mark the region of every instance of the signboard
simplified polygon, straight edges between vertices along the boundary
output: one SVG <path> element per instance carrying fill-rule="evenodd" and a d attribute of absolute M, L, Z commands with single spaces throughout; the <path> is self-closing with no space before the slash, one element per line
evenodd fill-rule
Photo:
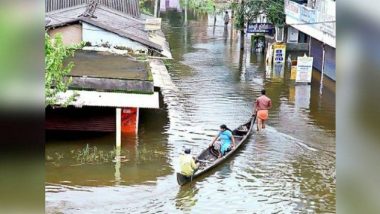
<path fill-rule="evenodd" d="M 275 44 L 273 45 L 274 53 L 274 63 L 278 64 L 279 63 L 285 63 L 285 56 L 286 50 L 286 46 L 287 45 L 279 43 L 281 44 Z"/>
<path fill-rule="evenodd" d="M 247 28 L 247 33 L 263 33 L 272 34 L 273 32 L 274 26 L 270 23 L 257 23 L 249 22 Z"/>
<path fill-rule="evenodd" d="M 301 6 L 300 9 L 300 17 L 299 19 L 304 22 L 309 23 L 313 23 L 317 22 L 317 18 L 316 11 L 315 9 L 308 8 L 304 6 Z"/>
<path fill-rule="evenodd" d="M 327 22 L 330 21 L 335 21 L 335 17 L 333 16 L 329 16 L 331 15 L 324 14 L 324 19 L 326 20 L 322 20 L 325 22 L 321 24 L 320 30 L 321 30 L 333 36 L 335 36 L 336 29 L 335 28 L 335 22 Z"/>
<path fill-rule="evenodd" d="M 299 31 L 296 29 L 292 27 L 288 27 L 288 35 L 287 42 L 290 43 L 298 43 L 298 39 Z"/>
<path fill-rule="evenodd" d="M 330 35 L 335 36 L 336 28 L 335 22 L 336 18 L 336 2 L 331 0 L 325 0 L 321 2 L 321 5 L 318 16 L 320 22 L 322 22 L 322 24 L 320 26 L 320 30 Z"/>
<path fill-rule="evenodd" d="M 310 83 L 311 81 L 312 75 L 313 57 L 310 57 L 304 56 L 302 57 L 298 57 L 297 60 L 297 67 L 296 78 L 296 82 Z"/>
<path fill-rule="evenodd" d="M 299 19 L 300 15 L 300 7 L 301 5 L 293 1 L 287 0 L 289 1 L 286 1 L 285 7 L 285 11 L 286 15 L 288 15 L 296 19 Z"/>
<path fill-rule="evenodd" d="M 161 28 L 161 18 L 150 18 L 145 20 L 145 27 L 144 29 L 148 31 L 160 30 Z"/>

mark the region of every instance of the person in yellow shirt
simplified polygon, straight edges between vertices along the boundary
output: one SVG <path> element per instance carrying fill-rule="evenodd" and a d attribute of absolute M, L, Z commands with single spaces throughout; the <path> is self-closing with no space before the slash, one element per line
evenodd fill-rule
<path fill-rule="evenodd" d="M 188 177 L 191 177 L 198 168 L 199 167 L 199 163 L 195 163 L 195 161 L 193 157 L 190 155 L 191 151 L 188 147 L 186 150 L 185 148 L 184 154 L 183 154 L 179 157 L 180 171 L 181 174 Z"/>

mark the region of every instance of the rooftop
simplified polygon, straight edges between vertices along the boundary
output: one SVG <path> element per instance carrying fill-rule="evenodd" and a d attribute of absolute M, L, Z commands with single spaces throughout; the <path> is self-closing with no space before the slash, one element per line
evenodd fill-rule
<path fill-rule="evenodd" d="M 153 78 L 148 63 L 143 61 L 137 61 L 125 56 L 116 55 L 106 52 L 84 51 L 77 51 L 74 57 L 66 59 L 66 62 L 73 62 L 74 66 L 69 76 L 72 76 L 72 82 L 69 87 L 70 89 L 79 90 L 113 92 L 133 93 L 146 94 L 150 94 L 154 92 Z"/>
<path fill-rule="evenodd" d="M 134 17 L 138 17 L 140 16 L 139 5 L 139 1 L 137 0 L 98 0 L 96 1 L 100 4 L 116 10 L 130 15 Z M 83 4 L 85 3 L 89 3 L 93 0 L 45 0 L 45 12 L 49 12 L 51 11 L 58 10 Z"/>
<path fill-rule="evenodd" d="M 135 18 L 121 12 L 112 9 L 102 5 L 97 5 L 93 12 L 91 10 L 93 16 L 83 16 L 87 8 L 88 4 L 84 4 L 67 8 L 46 13 L 45 20 L 45 28 L 49 29 L 76 23 L 84 22 L 110 32 L 114 33 L 118 35 L 140 43 L 156 50 L 161 51 L 166 48 L 162 42 L 158 42 L 152 37 L 161 37 L 165 42 L 165 39 L 161 30 L 159 30 L 152 32 L 145 30 L 145 19 L 141 18 Z"/>
<path fill-rule="evenodd" d="M 138 61 L 125 56 L 118 55 L 107 52 L 85 51 L 76 51 L 74 57 L 68 58 L 67 61 L 71 61 L 75 64 L 69 76 L 78 76 L 97 77 L 101 78 L 124 79 L 135 80 L 152 81 L 149 68 L 148 63 L 143 61 Z"/>

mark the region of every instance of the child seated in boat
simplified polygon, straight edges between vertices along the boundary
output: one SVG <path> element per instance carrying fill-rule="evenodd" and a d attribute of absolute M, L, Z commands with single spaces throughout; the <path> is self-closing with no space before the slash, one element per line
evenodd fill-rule
<path fill-rule="evenodd" d="M 234 149 L 235 147 L 235 140 L 233 136 L 232 131 L 224 124 L 220 126 L 220 131 L 216 137 L 215 135 L 215 137 L 209 146 L 209 147 L 214 146 L 214 149 L 218 151 L 218 158 L 222 157 L 229 149 Z M 219 140 L 221 141 L 219 142 L 215 142 Z"/>

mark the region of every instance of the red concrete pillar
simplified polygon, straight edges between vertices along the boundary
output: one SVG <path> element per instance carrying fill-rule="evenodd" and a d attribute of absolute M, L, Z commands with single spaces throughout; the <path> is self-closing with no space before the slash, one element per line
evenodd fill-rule
<path fill-rule="evenodd" d="M 124 134 L 137 134 L 138 130 L 139 111 L 139 108 L 122 108 L 121 115 L 121 132 Z"/>

